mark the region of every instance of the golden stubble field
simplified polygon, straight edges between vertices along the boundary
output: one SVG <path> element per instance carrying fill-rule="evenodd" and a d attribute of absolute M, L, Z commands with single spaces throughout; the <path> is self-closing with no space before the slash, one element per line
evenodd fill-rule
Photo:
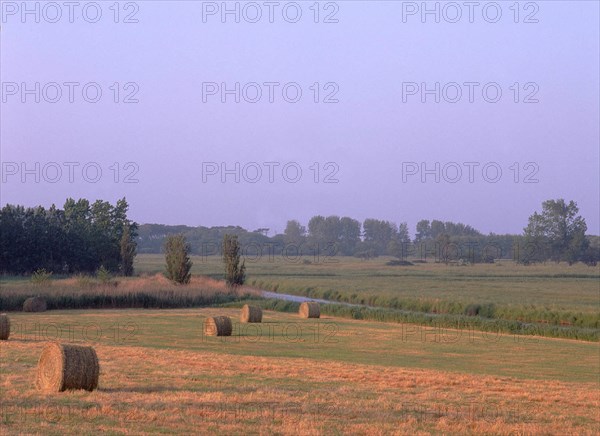
<path fill-rule="evenodd" d="M 359 321 L 327 317 L 320 320 L 301 320 L 294 314 L 266 312 L 262 326 L 249 328 L 235 324 L 233 338 L 210 338 L 202 336 L 202 318 L 222 313 L 237 320 L 239 309 L 49 311 L 41 314 L 10 313 L 15 333 L 10 340 L 0 343 L 1 434 L 145 434 L 149 433 L 292 434 L 310 435 L 349 434 L 596 434 L 600 425 L 598 343 L 539 338 L 522 339 L 503 334 L 492 339 L 474 332 L 457 336 L 448 330 L 443 336 L 431 330 L 415 334 L 415 326 Z M 79 391 L 44 395 L 34 388 L 36 362 L 45 343 L 50 340 L 94 345 L 101 364 L 99 389 L 93 392 Z"/>

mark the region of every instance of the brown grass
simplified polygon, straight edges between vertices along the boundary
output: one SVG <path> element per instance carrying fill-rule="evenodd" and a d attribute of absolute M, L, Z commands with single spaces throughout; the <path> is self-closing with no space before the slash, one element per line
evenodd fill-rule
<path fill-rule="evenodd" d="M 10 335 L 10 320 L 6 314 L 0 314 L 0 340 L 8 340 L 8 339 Z"/>
<path fill-rule="evenodd" d="M 185 289 L 202 289 L 204 290 L 223 293 L 229 291 L 225 282 L 202 276 L 192 276 L 189 283 L 185 286 L 177 285 L 168 279 L 161 273 L 157 273 L 152 275 L 145 275 L 138 277 L 119 280 L 115 290 L 113 286 L 107 287 L 101 283 L 88 278 L 74 277 L 55 281 L 61 287 L 74 291 L 86 286 L 93 289 L 104 288 L 110 288 L 110 292 L 115 294 L 120 293 L 126 294 L 130 293 L 143 292 L 150 293 L 161 290 L 177 290 L 182 291 Z"/>
<path fill-rule="evenodd" d="M 231 336 L 232 332 L 232 324 L 231 319 L 227 316 L 216 316 L 207 318 L 204 323 L 204 334 L 207 336 Z"/>
<path fill-rule="evenodd" d="M 246 303 L 243 307 L 241 311 L 240 320 L 243 323 L 260 323 L 262 320 L 262 310 L 260 307 L 247 305 Z"/>
<path fill-rule="evenodd" d="M 192 276 L 189 284 L 183 286 L 174 284 L 161 273 L 156 274 L 130 278 L 119 278 L 116 285 L 106 285 L 90 277 L 75 277 L 53 280 L 53 286 L 45 289 L 44 293 L 50 296 L 79 295 L 89 295 L 90 290 L 103 292 L 112 295 L 122 295 L 133 294 L 142 292 L 150 294 L 163 291 L 172 291 L 183 294 L 188 293 L 199 293 L 208 296 L 220 293 L 231 293 L 225 282 L 202 276 Z M 17 282 L 13 283 L 2 284 L 2 291 L 4 295 L 18 295 L 40 293 L 39 289 L 30 283 Z M 240 295 L 247 294 L 258 295 L 258 291 L 244 286 L 237 289 Z"/>
<path fill-rule="evenodd" d="M 600 423 L 598 412 L 600 405 L 596 383 L 572 383 L 552 381 L 525 380 L 503 377 L 448 373 L 442 371 L 395 368 L 298 358 L 242 356 L 214 352 L 155 349 L 141 347 L 97 346 L 103 366 L 103 385 L 92 394 L 65 393 L 64 399 L 69 401 L 68 413 L 55 417 L 51 412 L 64 409 L 51 397 L 45 397 L 32 390 L 28 381 L 29 366 L 22 361 L 32 352 L 39 352 L 43 344 L 12 341 L 4 344 L 0 365 L 3 376 L 0 381 L 5 413 L 11 418 L 0 422 L 0 434 L 47 434 L 51 418 L 53 434 L 96 433 L 103 431 L 110 434 L 197 433 L 247 434 L 251 425 L 251 434 L 312 435 L 346 434 L 361 435 L 466 434 L 530 435 L 546 434 L 595 435 Z M 275 405 L 271 410 L 259 410 L 260 404 Z"/>
<path fill-rule="evenodd" d="M 303 318 L 320 318 L 320 308 L 318 303 L 314 302 L 305 302 L 300 305 L 299 311 L 299 315 Z"/>
<path fill-rule="evenodd" d="M 40 297 L 30 297 L 24 301 L 23 306 L 23 312 L 43 312 L 47 310 L 47 307 L 45 299 Z"/>
<path fill-rule="evenodd" d="M 36 295 L 45 299 L 49 307 L 56 309 L 118 308 L 151 307 L 188 307 L 208 305 L 217 302 L 231 301 L 237 297 L 248 295 L 259 295 L 258 291 L 244 286 L 230 290 L 224 282 L 201 276 L 193 276 L 188 285 L 177 285 L 165 278 L 163 274 L 159 273 L 149 276 L 122 278 L 109 284 L 103 283 L 91 277 L 83 276 L 53 280 L 53 285 L 42 290 L 27 281 L 12 281 L 2 285 L 2 299 L 0 299 L 0 312 L 23 310 L 23 301 L 32 295 Z"/>
<path fill-rule="evenodd" d="M 99 376 L 99 363 L 95 350 L 91 347 L 66 344 L 60 344 L 56 342 L 50 342 L 43 350 L 38 363 L 36 385 L 41 390 L 48 392 L 62 392 L 66 390 L 81 389 L 92 391 L 97 388 Z"/>

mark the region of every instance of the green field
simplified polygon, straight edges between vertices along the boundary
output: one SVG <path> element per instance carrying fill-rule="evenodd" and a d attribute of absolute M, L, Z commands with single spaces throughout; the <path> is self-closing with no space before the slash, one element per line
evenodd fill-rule
<path fill-rule="evenodd" d="M 384 265 L 391 258 L 378 258 L 368 261 L 347 257 L 320 259 L 317 263 L 311 256 L 303 259 L 314 263 L 306 264 L 301 260 L 294 262 L 277 256 L 272 258 L 264 257 L 255 262 L 247 262 L 247 283 L 260 288 L 285 293 L 374 306 L 430 313 L 463 314 L 469 305 L 493 306 L 492 318 L 547 323 L 566 326 L 572 325 L 596 329 L 600 327 L 600 267 L 589 267 L 582 264 L 573 265 L 548 263 L 543 265 L 523 266 L 510 261 L 468 266 L 453 266 L 431 263 L 405 267 Z M 193 272 L 218 278 L 222 275 L 221 257 L 198 257 L 194 258 Z M 163 270 L 164 258 L 160 255 L 139 255 L 136 266 L 139 272 L 159 272 Z"/>

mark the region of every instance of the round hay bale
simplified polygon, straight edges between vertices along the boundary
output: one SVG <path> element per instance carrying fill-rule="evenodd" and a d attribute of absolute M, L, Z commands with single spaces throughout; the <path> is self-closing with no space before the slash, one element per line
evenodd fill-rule
<path fill-rule="evenodd" d="M 81 389 L 92 391 L 97 388 L 99 376 L 99 363 L 95 350 L 91 347 L 66 344 L 60 344 L 55 341 L 46 345 L 43 350 L 38 363 L 36 385 L 38 389 L 48 392 L 62 392 L 66 390 Z"/>
<path fill-rule="evenodd" d="M 211 317 L 206 319 L 204 323 L 204 332 L 206 336 L 231 336 L 232 332 L 232 323 L 230 318 L 226 316 L 217 316 L 215 317 Z"/>
<path fill-rule="evenodd" d="M 23 305 L 23 312 L 43 312 L 47 310 L 47 307 L 45 299 L 38 297 L 31 297 L 26 299 Z"/>
<path fill-rule="evenodd" d="M 318 303 L 314 302 L 305 302 L 300 305 L 299 311 L 299 315 L 303 318 L 320 318 L 320 308 Z"/>
<path fill-rule="evenodd" d="M 7 315 L 5 314 L 0 314 L 0 340 L 8 340 L 8 339 L 10 335 L 10 321 Z"/>
<path fill-rule="evenodd" d="M 240 317 L 240 321 L 243 323 L 260 323 L 262 320 L 262 308 L 255 306 L 246 305 L 243 306 Z"/>

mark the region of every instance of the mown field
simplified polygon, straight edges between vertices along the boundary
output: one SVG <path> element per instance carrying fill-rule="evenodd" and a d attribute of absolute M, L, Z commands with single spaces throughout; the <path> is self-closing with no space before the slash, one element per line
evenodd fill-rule
<path fill-rule="evenodd" d="M 141 277 L 103 281 L 88 277 L 55 278 L 39 285 L 24 277 L 1 278 L 0 309 L 8 312 L 13 326 L 9 341 L 0 341 L 0 434 L 173 434 L 277 434 L 326 435 L 349 434 L 381 435 L 394 434 L 596 434 L 600 429 L 600 345 L 598 341 L 600 298 L 599 268 L 548 264 L 524 267 L 509 262 L 459 267 L 436 264 L 417 264 L 408 267 L 388 266 L 386 257 L 367 261 L 343 257 L 334 262 L 292 262 L 281 257 L 246 263 L 250 287 L 232 292 L 221 281 L 222 259 L 194 257 L 193 280 L 188 286 L 175 286 L 161 275 L 165 259 L 158 255 L 140 255 L 135 266 Z M 99 389 L 93 392 L 79 391 L 44 395 L 34 388 L 36 364 L 45 343 L 53 340 L 95 346 L 101 365 Z M 258 289 L 367 305 L 363 307 L 323 305 L 321 320 L 302 320 L 296 314 L 298 303 L 259 299 Z M 220 314 L 234 318 L 234 336 L 227 338 L 204 337 L 202 330 L 203 318 Z M 267 309 L 262 325 L 237 324 L 239 308 L 247 301 Z M 42 294 L 48 301 L 48 312 L 26 313 L 19 311 L 25 297 Z M 467 313 L 474 305 L 484 309 L 477 314 Z"/>
<path fill-rule="evenodd" d="M 599 347 L 597 343 L 567 340 L 440 330 L 401 324 L 351 320 L 325 316 L 318 320 L 303 320 L 295 314 L 265 311 L 262 325 L 235 325 L 232 338 L 204 337 L 201 328 L 203 318 L 221 313 L 238 319 L 238 308 L 204 308 L 200 309 L 51 311 L 40 313 L 10 313 L 14 330 L 10 340 L 0 342 L 1 434 L 132 434 L 148 433 L 223 434 L 472 434 L 595 434 L 599 427 L 598 365 Z M 99 390 L 92 392 L 79 391 L 44 395 L 33 387 L 36 362 L 47 340 L 92 344 L 97 350 L 101 367 Z"/>

